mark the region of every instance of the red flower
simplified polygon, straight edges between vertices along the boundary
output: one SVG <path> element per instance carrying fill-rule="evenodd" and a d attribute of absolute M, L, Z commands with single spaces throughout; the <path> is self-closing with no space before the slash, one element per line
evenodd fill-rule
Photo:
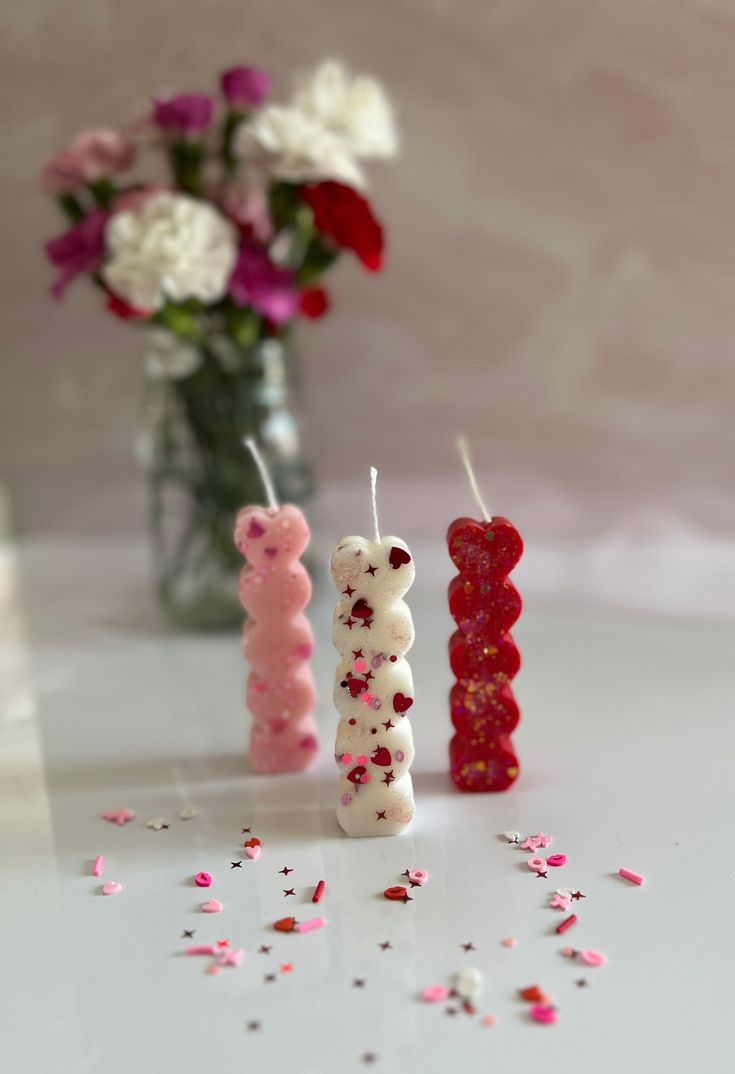
<path fill-rule="evenodd" d="M 303 201 L 312 209 L 316 228 L 331 239 L 339 248 L 352 250 L 369 271 L 379 271 L 382 265 L 383 241 L 383 228 L 374 216 L 368 201 L 350 187 L 334 181 L 301 187 L 300 192 Z"/>
<path fill-rule="evenodd" d="M 321 287 L 303 289 L 299 295 L 299 312 L 306 317 L 310 319 L 317 319 L 322 317 L 329 309 L 329 300 L 327 292 Z"/>
<path fill-rule="evenodd" d="M 131 322 L 150 319 L 151 311 L 138 310 L 132 307 L 107 288 L 105 288 L 108 296 L 106 304 L 106 309 L 115 316 L 124 321 Z"/>

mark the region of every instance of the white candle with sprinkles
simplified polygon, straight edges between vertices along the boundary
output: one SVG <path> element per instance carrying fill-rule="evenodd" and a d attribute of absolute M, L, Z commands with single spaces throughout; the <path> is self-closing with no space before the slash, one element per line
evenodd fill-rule
<path fill-rule="evenodd" d="M 371 469 L 374 527 L 374 540 L 358 536 L 344 537 L 336 546 L 331 559 L 331 575 L 340 595 L 333 617 L 332 639 L 340 658 L 336 669 L 334 699 L 340 716 L 336 737 L 335 755 L 340 772 L 337 813 L 338 822 L 347 834 L 355 837 L 399 834 L 409 826 L 415 811 L 410 768 L 414 755 L 413 735 L 407 713 L 414 700 L 413 680 L 410 666 L 405 657 L 415 638 L 410 610 L 402 598 L 414 581 L 414 562 L 404 541 L 396 537 L 380 537 L 375 490 L 377 472 Z"/>

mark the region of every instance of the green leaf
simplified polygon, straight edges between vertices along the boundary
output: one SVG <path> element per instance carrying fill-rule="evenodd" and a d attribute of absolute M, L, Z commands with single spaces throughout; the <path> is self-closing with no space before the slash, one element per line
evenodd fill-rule
<path fill-rule="evenodd" d="M 199 342 L 203 340 L 203 333 L 195 314 L 186 304 L 178 305 L 168 303 L 152 318 L 152 323 L 159 325 L 166 328 L 175 334 L 183 338 Z"/>
<path fill-rule="evenodd" d="M 245 349 L 251 347 L 259 337 L 261 328 L 261 319 L 251 308 L 241 308 L 231 305 L 227 309 L 225 315 L 227 331 L 238 347 Z"/>

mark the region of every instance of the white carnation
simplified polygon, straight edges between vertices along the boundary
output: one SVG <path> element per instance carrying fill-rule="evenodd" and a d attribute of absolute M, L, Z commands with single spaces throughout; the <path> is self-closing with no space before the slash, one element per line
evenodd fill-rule
<path fill-rule="evenodd" d="M 356 157 L 393 157 L 398 150 L 398 140 L 391 105 L 383 88 L 376 80 L 365 76 L 351 77 L 343 64 L 335 60 L 328 60 L 303 77 L 298 85 L 292 102 L 294 107 L 317 121 L 321 126 L 342 138 L 347 149 Z"/>
<path fill-rule="evenodd" d="M 187 196 L 163 191 L 150 196 L 139 210 L 124 210 L 113 215 L 108 222 L 105 235 L 109 258 L 102 270 L 103 277 L 112 290 L 136 310 L 159 310 L 167 299 L 177 303 L 193 297 L 207 303 L 218 302 L 224 295 L 238 253 L 235 229 L 211 205 Z"/>
<path fill-rule="evenodd" d="M 347 145 L 345 138 L 328 129 L 316 118 L 297 108 L 270 105 L 257 112 L 251 120 L 241 125 L 236 138 L 235 151 L 241 157 L 251 157 L 254 146 L 258 146 L 273 157 L 271 171 L 278 178 L 292 182 L 336 180 L 360 188 L 364 185 L 364 177 Z"/>

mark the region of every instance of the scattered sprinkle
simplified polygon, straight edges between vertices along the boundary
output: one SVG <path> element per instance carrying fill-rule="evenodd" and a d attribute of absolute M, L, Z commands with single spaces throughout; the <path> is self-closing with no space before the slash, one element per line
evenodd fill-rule
<path fill-rule="evenodd" d="M 577 920 L 576 914 L 572 914 L 559 924 L 555 929 L 556 933 L 561 935 L 574 925 Z"/>
<path fill-rule="evenodd" d="M 385 898 L 391 901 L 402 901 L 406 903 L 413 900 L 408 894 L 405 887 L 398 885 L 387 888 L 383 893 Z"/>
<path fill-rule="evenodd" d="M 223 906 L 217 899 L 211 899 L 202 904 L 201 910 L 205 913 L 218 913 L 223 910 Z"/>
<path fill-rule="evenodd" d="M 645 883 L 645 877 L 625 868 L 619 868 L 619 875 L 623 878 L 639 886 L 643 886 Z"/>
<path fill-rule="evenodd" d="M 216 955 L 220 952 L 216 945 L 195 945 L 186 949 L 185 954 L 188 956 Z"/>
<path fill-rule="evenodd" d="M 195 807 L 191 806 L 185 806 L 181 811 L 179 815 L 180 819 L 185 820 L 189 820 L 194 818 L 198 815 L 198 811 Z"/>
<path fill-rule="evenodd" d="M 494 1027 L 496 1024 L 496 1019 L 494 1015 L 491 1014 L 484 1016 L 480 1024 L 485 1027 Z"/>
<path fill-rule="evenodd" d="M 517 942 L 515 937 L 510 936 L 502 939 L 501 942 L 502 945 L 508 948 L 512 948 L 516 946 Z"/>
<path fill-rule="evenodd" d="M 299 933 L 307 933 L 316 929 L 324 927 L 326 925 L 326 921 L 322 916 L 300 924 L 299 924 L 296 929 Z"/>
<path fill-rule="evenodd" d="M 450 996 L 450 990 L 448 987 L 440 985 L 433 985 L 425 988 L 422 993 L 423 1000 L 430 1003 L 441 1002 Z"/>
<path fill-rule="evenodd" d="M 520 837 L 520 833 L 517 831 L 507 831 L 503 833 L 503 835 L 507 842 L 513 844 L 518 844 Z"/>
<path fill-rule="evenodd" d="M 233 948 L 228 950 L 220 952 L 218 963 L 220 967 L 226 966 L 239 967 L 246 953 L 244 949 L 238 948 Z"/>
<path fill-rule="evenodd" d="M 280 969 L 282 973 L 291 973 L 293 970 L 293 964 L 289 963 L 281 964 Z"/>
<path fill-rule="evenodd" d="M 146 827 L 155 831 L 166 830 L 170 829 L 170 823 L 165 818 L 157 817 L 146 822 Z"/>
<path fill-rule="evenodd" d="M 545 859 L 541 857 L 533 857 L 528 859 L 527 865 L 530 870 L 539 874 L 545 872 L 547 863 Z"/>
<path fill-rule="evenodd" d="M 117 810 L 109 811 L 103 814 L 103 819 L 121 826 L 134 820 L 135 816 L 134 812 L 124 809 L 119 809 Z"/>
<path fill-rule="evenodd" d="M 295 896 L 295 889 L 283 889 L 282 888 L 284 897 L 293 896 Z"/>
<path fill-rule="evenodd" d="M 326 884 L 324 880 L 320 880 L 318 883 L 312 896 L 312 903 L 317 903 L 320 901 L 325 890 Z"/>
<path fill-rule="evenodd" d="M 242 867 L 242 862 L 243 861 L 240 860 L 236 861 L 230 861 L 231 869 L 240 868 Z"/>
<path fill-rule="evenodd" d="M 549 904 L 550 908 L 558 909 L 565 911 L 569 908 L 570 902 L 570 897 L 563 896 L 557 892 L 552 897 Z"/>
<path fill-rule="evenodd" d="M 102 894 L 105 896 L 113 896 L 117 894 L 122 890 L 122 886 L 120 883 L 113 881 L 107 881 L 102 888 Z"/>
<path fill-rule="evenodd" d="M 543 1004 L 548 1004 L 550 1000 L 537 984 L 532 986 L 529 986 L 519 991 L 520 998 L 527 1002 L 531 1002 Z"/>
<path fill-rule="evenodd" d="M 562 867 L 567 863 L 567 856 L 564 854 L 555 854 L 550 856 L 546 860 L 548 865 L 555 868 Z"/>
<path fill-rule="evenodd" d="M 199 887 L 209 887 L 212 882 L 212 875 L 206 872 L 198 872 L 194 878 L 195 885 Z"/>
<path fill-rule="evenodd" d="M 294 917 L 285 917 L 276 921 L 273 926 L 275 930 L 282 932 L 289 932 L 293 931 L 296 925 L 296 921 Z"/>
<path fill-rule="evenodd" d="M 556 1009 L 552 1006 L 548 1004 L 535 1004 L 530 1011 L 531 1018 L 537 1022 L 543 1024 L 554 1024 L 558 1019 L 558 1015 Z"/>
<path fill-rule="evenodd" d="M 101 876 L 104 870 L 105 864 L 105 859 L 103 855 L 97 855 L 94 861 L 92 870 L 92 874 L 95 878 Z"/>
<path fill-rule="evenodd" d="M 428 873 L 422 869 L 415 869 L 413 870 L 407 870 L 403 875 L 407 876 L 412 886 L 424 886 L 428 880 Z"/>
<path fill-rule="evenodd" d="M 605 955 L 592 949 L 584 949 L 579 952 L 579 957 L 586 965 L 593 966 L 602 966 L 608 961 Z"/>
<path fill-rule="evenodd" d="M 467 999 L 478 994 L 482 989 L 483 979 L 481 971 L 475 967 L 466 967 L 456 975 L 455 984 L 455 991 L 462 997 Z"/>
<path fill-rule="evenodd" d="M 258 845 L 256 846 L 248 846 L 245 848 L 245 852 L 248 859 L 257 861 L 260 857 L 262 852 L 262 847 Z"/>

